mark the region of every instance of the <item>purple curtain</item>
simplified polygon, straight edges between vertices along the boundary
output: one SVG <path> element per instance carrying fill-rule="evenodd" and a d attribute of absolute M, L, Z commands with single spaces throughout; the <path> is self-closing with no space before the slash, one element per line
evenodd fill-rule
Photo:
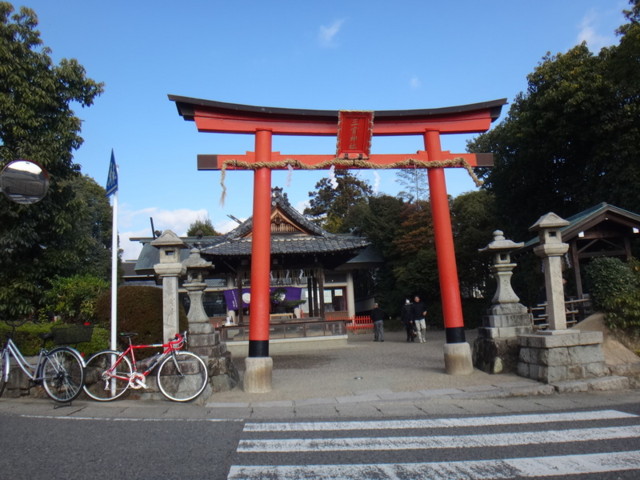
<path fill-rule="evenodd" d="M 302 288 L 298 287 L 273 287 L 269 290 L 272 295 L 275 290 L 283 290 L 285 295 L 283 301 L 298 301 L 302 299 Z M 238 293 L 238 289 L 229 289 L 223 291 L 224 296 L 227 308 L 227 310 L 237 310 L 239 304 Z M 242 288 L 242 308 L 248 308 L 250 301 L 250 288 Z"/>

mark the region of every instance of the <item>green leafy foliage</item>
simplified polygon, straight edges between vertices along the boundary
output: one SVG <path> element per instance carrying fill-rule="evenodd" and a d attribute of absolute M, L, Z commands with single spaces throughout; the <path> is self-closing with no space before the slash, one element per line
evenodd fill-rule
<path fill-rule="evenodd" d="M 309 207 L 305 208 L 303 213 L 319 224 L 328 231 L 334 233 L 343 233 L 349 231 L 345 221 L 351 209 L 357 205 L 367 201 L 367 197 L 373 193 L 368 182 L 361 180 L 346 170 L 336 170 L 335 175 L 335 185 L 329 178 L 324 178 L 316 184 L 316 190 L 309 193 Z"/>
<path fill-rule="evenodd" d="M 408 203 L 401 199 L 387 195 L 369 196 L 366 201 L 354 206 L 345 220 L 344 227 L 368 238 L 386 261 L 375 272 L 375 297 L 383 309 L 391 315 L 398 315 L 405 298 L 419 294 L 430 306 L 439 303 L 439 288 L 436 257 L 433 242 L 433 229 L 429 205 L 427 202 Z"/>
<path fill-rule="evenodd" d="M 594 259 L 588 266 L 586 272 L 594 305 L 598 309 L 604 311 L 608 328 L 623 330 L 631 330 L 635 332 L 640 332 L 640 263 L 636 260 L 625 263 L 616 258 L 603 257 Z"/>
<path fill-rule="evenodd" d="M 587 279 L 594 307 L 599 308 L 608 309 L 614 298 L 628 295 L 638 288 L 638 280 L 630 266 L 617 258 L 607 257 L 600 257 L 592 260 L 586 269 Z"/>
<path fill-rule="evenodd" d="M 218 236 L 221 234 L 216 231 L 212 224 L 211 219 L 207 218 L 205 220 L 199 219 L 192 223 L 187 231 L 187 235 L 191 237 L 206 236 Z"/>
<path fill-rule="evenodd" d="M 637 160 L 639 154 L 640 132 L 638 121 L 640 117 L 640 27 L 637 20 L 638 1 L 633 1 L 634 7 L 627 17 L 631 22 L 620 28 L 621 40 L 619 45 L 603 49 L 596 55 L 590 52 L 585 43 L 555 55 L 547 54 L 528 77 L 528 89 L 515 98 L 504 121 L 469 144 L 470 152 L 494 152 L 495 166 L 484 172 L 485 187 L 494 193 L 505 232 L 512 238 L 527 238 L 529 226 L 541 215 L 551 210 L 564 218 L 602 201 L 632 210 L 637 207 L 637 192 L 640 187 L 640 164 Z"/>
<path fill-rule="evenodd" d="M 80 167 L 73 162 L 72 152 L 83 143 L 79 135 L 81 122 L 72 109 L 72 104 L 82 107 L 90 106 L 103 89 L 103 85 L 86 77 L 84 68 L 75 60 L 62 59 L 57 66 L 51 61 L 49 49 L 43 46 L 35 13 L 30 9 L 22 7 L 16 14 L 10 2 L 0 2 L 0 167 L 16 159 L 32 160 L 46 169 L 50 175 L 50 189 L 45 198 L 36 205 L 18 205 L 0 196 L 0 283 L 0 316 L 15 318 L 33 316 L 42 303 L 42 296 L 55 276 L 67 276 L 81 272 L 85 265 L 93 264 L 92 254 L 100 252 L 85 239 L 77 239 L 86 233 L 85 224 L 96 225 L 91 222 L 86 223 L 89 199 L 95 197 L 78 195 L 77 186 Z M 111 228 L 105 225 L 104 234 Z"/>
<path fill-rule="evenodd" d="M 58 278 L 53 281 L 51 289 L 45 293 L 45 305 L 42 312 L 48 317 L 57 316 L 66 322 L 80 324 L 87 322 L 95 322 L 97 315 L 97 300 L 103 293 L 109 291 L 110 283 L 95 276 L 86 274 L 63 278 Z"/>
<path fill-rule="evenodd" d="M 0 322 L 0 338 L 4 339 L 13 333 L 12 338 L 24 356 L 36 356 L 43 346 L 47 349 L 50 350 L 58 346 L 51 339 L 43 342 L 39 335 L 51 332 L 52 328 L 64 328 L 66 324 L 48 322 L 40 323 L 27 322 L 19 326 L 13 331 L 12 327 L 4 322 Z M 86 358 L 94 353 L 108 348 L 109 342 L 109 331 L 104 328 L 94 327 L 92 334 L 91 341 L 68 345 L 77 349 Z"/>
<path fill-rule="evenodd" d="M 491 192 L 484 190 L 462 194 L 452 200 L 451 205 L 452 224 L 461 293 L 465 299 L 476 296 L 491 299 L 493 294 L 491 290 L 495 287 L 495 283 L 489 279 L 490 275 L 490 268 L 493 263 L 493 256 L 489 254 L 480 254 L 479 250 L 486 247 L 493 239 L 493 231 L 501 229 L 495 205 L 495 197 Z"/>

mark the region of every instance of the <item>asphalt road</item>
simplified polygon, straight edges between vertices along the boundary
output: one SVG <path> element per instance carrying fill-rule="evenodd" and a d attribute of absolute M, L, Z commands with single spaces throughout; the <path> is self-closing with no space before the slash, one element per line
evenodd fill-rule
<path fill-rule="evenodd" d="M 527 413 L 439 415 L 422 415 L 410 417 L 366 417 L 349 420 L 317 419 L 313 420 L 255 421 L 209 417 L 175 418 L 153 415 L 97 417 L 70 415 L 62 409 L 45 414 L 0 414 L 0 470 L 2 479 L 138 479 L 293 480 L 304 479 L 471 478 L 564 478 L 569 474 L 578 479 L 636 479 L 640 477 L 640 406 L 636 404 L 613 404 L 571 409 L 540 409 Z"/>
<path fill-rule="evenodd" d="M 229 459 L 235 450 L 243 423 L 231 421 L 218 422 L 202 420 L 120 419 L 88 419 L 64 417 L 52 418 L 13 416 L 2 415 L 0 419 L 0 478 L 13 480 L 58 479 L 184 479 L 225 479 L 229 468 Z"/>

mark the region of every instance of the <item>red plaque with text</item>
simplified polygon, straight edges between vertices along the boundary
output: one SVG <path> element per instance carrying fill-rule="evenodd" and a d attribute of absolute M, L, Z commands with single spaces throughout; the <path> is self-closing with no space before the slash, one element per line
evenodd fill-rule
<path fill-rule="evenodd" d="M 337 150 L 336 156 L 340 158 L 368 158 L 370 154 L 372 131 L 373 133 L 373 112 L 369 111 L 339 111 Z"/>

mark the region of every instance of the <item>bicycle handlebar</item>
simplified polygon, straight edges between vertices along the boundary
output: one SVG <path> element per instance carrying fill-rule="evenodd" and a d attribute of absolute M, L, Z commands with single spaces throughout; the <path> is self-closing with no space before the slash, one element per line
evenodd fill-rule
<path fill-rule="evenodd" d="M 185 330 L 182 334 L 177 332 L 175 336 L 174 335 L 174 340 L 172 340 L 168 342 L 171 346 L 171 348 L 176 349 L 181 349 L 187 342 L 187 331 Z"/>

